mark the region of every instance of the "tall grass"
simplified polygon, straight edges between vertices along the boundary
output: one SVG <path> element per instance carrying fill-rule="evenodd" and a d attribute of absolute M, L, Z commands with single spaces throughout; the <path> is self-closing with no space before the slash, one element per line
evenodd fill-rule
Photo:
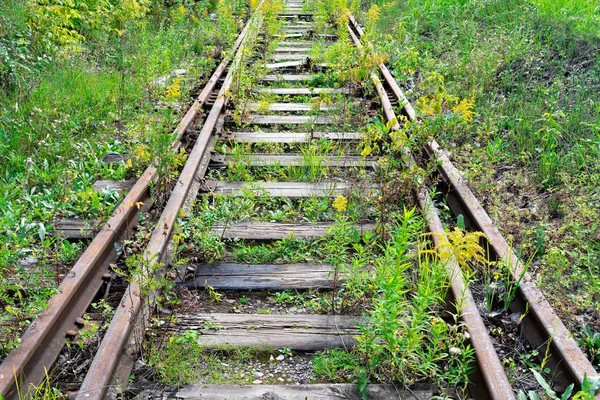
<path fill-rule="evenodd" d="M 585 34 L 591 34 L 596 36 L 600 36 L 600 3 L 594 0 L 530 0 L 542 12 L 553 18 L 560 20 L 566 20 L 573 24 L 578 31 Z"/>

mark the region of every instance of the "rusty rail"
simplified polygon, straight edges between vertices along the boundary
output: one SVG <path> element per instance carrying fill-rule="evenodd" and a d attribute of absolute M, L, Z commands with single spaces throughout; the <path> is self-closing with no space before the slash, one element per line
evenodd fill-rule
<path fill-rule="evenodd" d="M 39 384 L 53 364 L 65 343 L 65 332 L 79 329 L 75 320 L 83 315 L 102 284 L 109 267 L 118 258 L 113 243 L 130 236 L 137 222 L 138 208 L 136 204 L 143 203 L 146 208 L 150 207 L 149 185 L 157 176 L 156 168 L 149 166 L 60 285 L 60 292 L 51 299 L 49 305 L 32 324 L 22 337 L 22 344 L 9 355 L 0 367 L 0 394 L 7 398 L 19 398 L 23 395 L 15 390 Z M 550 342 L 552 351 L 548 364 L 556 373 L 556 379 L 565 385 L 574 382 L 581 384 L 584 375 L 597 376 L 596 372 L 528 274 L 524 274 L 516 299 L 511 306 L 511 310 L 523 313 L 528 310 L 523 322 L 525 336 L 536 347 Z M 83 399 L 102 399 L 113 384 L 122 354 L 136 328 L 144 329 L 149 312 L 144 306 L 145 295 L 136 283 L 131 283 L 127 289 L 77 396 Z M 483 387 L 472 387 L 472 395 L 478 399 L 515 399 L 513 391 L 457 262 L 453 257 L 448 257 L 446 267 L 452 293 L 470 334 L 480 371 L 476 379 L 481 381 Z M 218 96 L 203 125 L 202 129 L 153 233 L 144 255 L 145 262 L 152 264 L 159 262 L 165 253 L 178 214 L 198 173 L 199 167 L 206 155 L 211 136 L 228 100 L 228 90 L 233 80 L 233 69 L 229 69 Z M 513 279 L 521 275 L 523 266 L 468 187 L 462 181 L 458 172 L 436 142 L 431 140 L 425 151 L 439 162 L 438 170 L 446 183 L 452 188 L 450 206 L 455 214 L 464 214 L 470 225 L 486 235 L 493 256 L 506 261 L 512 268 Z M 260 12 L 251 18 L 234 44 L 235 59 L 226 58 L 219 66 L 203 90 L 175 130 L 176 138 L 171 147 L 176 150 L 182 145 L 181 138 L 196 122 L 203 106 L 229 65 L 240 61 L 245 43 L 253 34 L 253 24 L 261 25 L 262 17 Z M 443 254 L 448 240 L 436 209 L 426 189 L 422 188 L 415 193 L 430 230 L 435 247 Z M 411 120 L 416 118 L 415 112 L 384 63 L 377 65 L 385 83 L 402 106 L 402 112 Z M 373 72 L 371 76 L 388 121 L 398 120 L 380 78 Z M 362 48 L 360 38 L 364 33 L 354 18 L 350 15 L 348 28 L 351 38 L 357 47 Z M 418 165 L 406 146 L 402 151 L 404 162 L 410 168 Z M 397 122 L 391 129 L 398 130 L 401 126 Z"/>
<path fill-rule="evenodd" d="M 131 334 L 136 327 L 143 331 L 149 311 L 144 306 L 144 299 L 148 294 L 144 294 L 137 283 L 132 282 L 128 287 L 105 335 L 76 398 L 90 400 L 104 398 L 106 391 L 110 388 L 123 351 L 131 339 Z M 219 118 L 228 100 L 228 91 L 233 79 L 233 69 L 229 69 L 219 93 L 217 100 L 211 109 L 174 189 L 152 235 L 149 243 L 144 253 L 144 259 L 151 264 L 159 262 L 162 258 L 169 242 L 178 213 L 184 203 L 195 178 L 198 169 L 205 155 L 208 143 Z M 248 22 L 236 42 L 236 56 L 232 63 L 234 64 L 240 60 L 243 53 L 244 43 L 251 35 L 250 30 L 254 23 L 260 26 L 263 21 L 259 12 L 255 20 L 253 16 Z M 221 71 L 226 70 L 224 65 Z"/>
<path fill-rule="evenodd" d="M 585 375 L 592 377 L 598 374 L 537 286 L 533 283 L 529 274 L 523 272 L 523 264 L 503 237 L 470 189 L 463 181 L 458 171 L 435 140 L 431 140 L 425 147 L 426 153 L 438 161 L 438 172 L 451 189 L 447 195 L 449 206 L 455 215 L 465 215 L 466 223 L 486 235 L 490 255 L 497 260 L 502 259 L 511 267 L 511 278 L 516 281 L 522 276 L 515 300 L 510 305 L 511 310 L 525 315 L 523 322 L 523 332 L 530 343 L 537 347 L 549 344 L 552 350 L 547 362 L 553 373 L 553 378 L 565 386 L 574 383 L 580 387 Z M 380 64 L 379 68 L 399 103 L 403 105 L 403 112 L 411 121 L 416 118 L 414 111 L 395 80 L 385 67 L 385 74 Z M 354 17 L 350 15 L 350 23 L 357 34 L 351 33 L 357 39 L 364 34 Z M 600 400 L 600 395 L 595 397 Z"/>
<path fill-rule="evenodd" d="M 39 385 L 47 375 L 66 342 L 66 332 L 77 332 L 83 327 L 75 321 L 84 314 L 103 284 L 109 271 L 109 265 L 117 260 L 117 253 L 113 244 L 130 237 L 138 223 L 138 213 L 150 209 L 151 203 L 149 186 L 158 176 L 155 166 L 150 165 L 143 173 L 120 204 L 64 279 L 59 288 L 59 292 L 50 299 L 48 306 L 33 322 L 22 336 L 20 346 L 12 351 L 0 366 L 0 394 L 5 398 L 20 398 L 30 387 Z M 182 147 L 182 137 L 197 121 L 206 101 L 215 88 L 231 58 L 226 58 L 217 68 L 205 86 L 174 131 L 175 140 L 170 147 L 175 151 Z M 240 46 L 241 34 L 233 47 L 234 52 Z"/>
<path fill-rule="evenodd" d="M 449 206 L 455 215 L 462 214 L 467 222 L 472 228 L 484 233 L 489 244 L 490 255 L 496 260 L 503 259 L 511 268 L 511 278 L 517 282 L 522 275 L 521 282 L 517 291 L 516 298 L 511 304 L 510 309 L 514 312 L 519 312 L 525 316 L 522 322 L 524 333 L 530 343 L 536 347 L 550 344 L 552 350 L 547 362 L 553 373 L 553 378 L 565 386 L 574 383 L 581 385 L 585 374 L 589 377 L 598 375 L 593 367 L 543 294 L 533 282 L 530 275 L 523 271 L 523 264 L 498 230 L 473 193 L 463 181 L 458 171 L 443 152 L 437 142 L 433 140 L 427 144 L 426 151 L 439 162 L 438 170 L 445 181 L 452 189 L 448 195 L 449 199 Z"/>
<path fill-rule="evenodd" d="M 480 378 L 485 385 L 485 389 L 475 386 L 471 388 L 473 396 L 479 399 L 507 400 L 516 399 L 511 386 L 482 319 L 479 313 L 474 299 L 465 281 L 459 265 L 453 256 L 445 257 L 447 274 L 450 284 L 452 295 L 455 300 L 462 319 L 466 324 L 475 353 L 480 373 Z M 418 201 L 428 225 L 436 249 L 443 255 L 448 247 L 449 242 L 438 214 L 426 188 L 420 188 L 416 193 Z M 397 121 L 397 118 L 387 94 L 381 82 L 375 73 L 371 73 L 371 77 L 383 106 L 385 116 L 388 121 Z M 416 162 L 409 149 L 405 146 L 402 150 L 403 160 L 408 168 L 416 168 Z M 349 23 L 348 30 L 352 40 L 357 47 L 363 48 L 358 36 L 359 30 L 354 31 Z M 408 116 L 414 115 L 414 111 L 407 101 L 402 101 L 403 108 Z M 396 131 L 400 129 L 398 122 L 391 129 Z M 355 19 L 351 18 L 350 23 Z"/>

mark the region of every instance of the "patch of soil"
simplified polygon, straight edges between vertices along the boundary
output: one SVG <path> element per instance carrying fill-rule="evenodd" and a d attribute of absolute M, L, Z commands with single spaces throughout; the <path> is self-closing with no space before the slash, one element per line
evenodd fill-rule
<path fill-rule="evenodd" d="M 190 290 L 185 287 L 179 286 L 176 289 L 180 299 L 181 305 L 178 311 L 181 313 L 191 313 L 195 312 L 214 313 L 258 314 L 319 314 L 315 309 L 304 305 L 284 302 L 276 303 L 272 293 L 266 292 L 245 292 L 231 291 L 219 292 L 223 297 L 218 301 L 214 301 L 206 290 Z M 330 296 L 330 294 L 319 293 L 306 293 L 305 297 L 316 298 L 319 296 Z"/>
<path fill-rule="evenodd" d="M 481 278 L 479 281 L 472 281 L 469 286 L 493 344 L 514 390 L 519 391 L 539 390 L 540 388 L 529 369 L 533 367 L 539 368 L 539 362 L 537 356 L 545 353 L 545 348 L 539 349 L 532 348 L 522 332 L 521 314 L 507 312 L 495 305 L 490 312 L 487 311 L 485 295 L 486 289 Z"/>

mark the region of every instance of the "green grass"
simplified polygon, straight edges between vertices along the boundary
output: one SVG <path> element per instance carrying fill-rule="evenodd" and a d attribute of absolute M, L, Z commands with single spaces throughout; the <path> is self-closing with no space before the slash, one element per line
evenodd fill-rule
<path fill-rule="evenodd" d="M 574 1 L 566 0 L 531 0 L 532 3 L 537 6 L 540 11 L 548 15 L 552 18 L 558 20 L 567 20 L 570 24 L 574 25 L 576 30 L 584 34 L 590 33 L 597 36 L 600 35 L 600 5 L 597 1 L 591 0 L 578 0 Z"/>
<path fill-rule="evenodd" d="M 149 356 L 148 364 L 155 369 L 159 383 L 175 386 L 188 383 L 196 383 L 201 382 L 205 384 L 215 383 L 242 384 L 251 384 L 254 376 L 243 371 L 248 362 L 262 356 L 268 359 L 269 355 L 268 349 L 237 347 L 208 348 L 198 345 L 196 341 L 197 333 L 190 333 L 171 337 L 168 342 L 158 346 Z"/>

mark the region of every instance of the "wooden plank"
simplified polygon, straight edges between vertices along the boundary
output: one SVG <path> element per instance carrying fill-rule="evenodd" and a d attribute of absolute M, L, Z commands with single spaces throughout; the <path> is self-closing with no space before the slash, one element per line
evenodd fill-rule
<path fill-rule="evenodd" d="M 304 67 L 308 67 L 308 64 L 304 61 L 284 61 L 286 62 L 282 62 L 266 64 L 266 68 L 274 70 L 277 69 L 292 68 L 294 67 L 299 68 Z M 326 68 L 327 68 L 327 64 L 325 63 L 318 63 L 313 65 L 313 67 Z"/>
<path fill-rule="evenodd" d="M 290 25 L 287 26 L 283 25 L 280 31 L 285 33 L 310 32 L 315 30 L 314 26 L 302 25 L 298 26 Z"/>
<path fill-rule="evenodd" d="M 242 222 L 233 224 L 215 223 L 211 232 L 220 237 L 232 239 L 258 240 L 263 241 L 281 240 L 293 235 L 296 238 L 314 238 L 327 236 L 329 229 L 335 224 L 331 222 L 310 223 L 308 222 L 300 223 L 254 222 Z M 375 229 L 376 224 L 372 223 L 363 223 L 354 227 L 357 232 L 363 232 Z"/>
<path fill-rule="evenodd" d="M 313 15 L 314 14 L 307 12 L 308 13 L 303 12 L 283 12 L 278 14 L 278 17 L 282 19 L 295 20 L 300 18 L 311 19 L 312 21 Z"/>
<path fill-rule="evenodd" d="M 378 190 L 378 185 L 372 184 L 367 188 L 362 185 L 356 185 L 352 183 L 344 182 L 335 182 L 331 181 L 325 182 L 253 182 L 249 183 L 243 182 L 206 181 L 206 186 L 212 189 L 212 193 L 233 196 L 241 196 L 247 190 L 263 195 L 274 197 L 288 197 L 294 199 L 298 198 L 317 197 L 336 197 L 339 195 L 347 194 L 354 189 L 359 189 L 364 192 L 365 189 Z"/>
<path fill-rule="evenodd" d="M 335 348 L 349 348 L 357 344 L 354 336 L 360 334 L 356 324 L 362 321 L 361 317 L 337 315 L 326 315 L 286 314 L 280 315 L 205 313 L 176 315 L 178 323 L 176 331 L 197 330 L 201 332 L 198 338 L 198 344 L 205 346 L 214 347 L 228 345 L 232 346 L 251 347 L 289 348 L 296 351 L 314 351 Z M 206 329 L 207 326 L 217 326 L 221 329 Z"/>
<path fill-rule="evenodd" d="M 314 28 L 314 24 L 309 22 L 295 22 L 294 24 L 286 23 L 282 24 L 283 29 L 312 29 Z"/>
<path fill-rule="evenodd" d="M 218 167 L 225 167 L 235 163 L 241 163 L 252 167 L 269 166 L 306 166 L 306 160 L 304 156 L 291 154 L 249 154 L 241 158 L 232 156 L 226 156 L 214 154 L 211 157 L 211 166 Z M 352 156 L 334 155 L 332 156 L 323 156 L 318 159 L 315 156 L 315 165 L 317 160 L 319 161 L 321 166 L 334 167 L 338 168 L 345 167 L 363 167 L 370 168 L 375 167 L 378 159 L 371 157 L 367 158 L 359 156 Z"/>
<path fill-rule="evenodd" d="M 289 53 L 285 53 L 283 54 L 276 54 L 269 56 L 269 60 L 276 61 L 297 60 L 307 60 L 309 57 L 307 53 L 293 54 Z"/>
<path fill-rule="evenodd" d="M 263 106 L 259 103 L 248 103 L 246 107 L 246 111 L 254 111 L 265 110 L 277 112 L 298 112 L 321 111 L 328 111 L 338 109 L 342 109 L 346 107 L 356 106 L 360 104 L 359 102 L 355 101 L 354 102 L 326 104 L 324 103 L 296 103 L 292 102 L 286 103 L 270 103 L 266 106 Z"/>
<path fill-rule="evenodd" d="M 129 191 L 135 184 L 137 180 L 97 180 L 93 185 L 94 189 L 98 191 L 103 191 L 104 189 L 122 191 L 120 190 Z"/>
<path fill-rule="evenodd" d="M 316 95 L 324 93 L 330 93 L 335 94 L 337 93 L 350 94 L 351 90 L 347 88 L 313 88 L 276 88 L 268 87 L 266 88 L 262 88 L 256 89 L 256 92 L 261 93 L 267 94 L 286 95 Z"/>
<path fill-rule="evenodd" d="M 301 67 L 305 65 L 305 61 L 289 61 L 287 62 L 270 63 L 265 66 L 269 69 L 278 69 L 294 67 Z"/>
<path fill-rule="evenodd" d="M 331 289 L 333 285 L 332 266 L 328 264 L 285 264 L 281 265 L 269 264 L 204 264 L 197 267 L 193 281 L 177 282 L 180 285 L 192 288 L 203 288 L 207 284 L 217 290 L 270 290 L 324 288 Z M 338 283 L 343 283 L 343 279 L 339 279 Z"/>
<path fill-rule="evenodd" d="M 252 114 L 244 118 L 244 121 L 249 124 L 260 125 L 270 125 L 293 124 L 301 124 L 324 125 L 337 123 L 342 118 L 331 116 L 322 116 L 300 115 L 262 115 Z"/>
<path fill-rule="evenodd" d="M 315 44 L 315 42 L 313 41 L 280 41 L 278 44 L 278 45 L 283 46 L 311 46 Z"/>
<path fill-rule="evenodd" d="M 91 220 L 86 220 L 71 218 L 73 219 L 60 219 L 55 221 L 53 225 L 53 233 L 57 236 L 68 239 L 85 239 L 93 237 L 99 221 Z"/>
<path fill-rule="evenodd" d="M 314 384 L 292 385 L 228 385 L 211 384 L 207 385 L 183 385 L 174 396 L 176 400 L 228 400 L 233 399 L 256 400 L 276 399 L 295 400 L 362 400 L 361 396 L 356 389 L 356 384 Z M 388 400 L 392 399 L 403 400 L 417 400 L 428 399 L 441 393 L 432 385 L 420 385 L 416 387 L 407 388 L 400 385 L 386 384 L 368 384 L 365 400 Z"/>
<path fill-rule="evenodd" d="M 306 132 L 233 132 L 221 138 L 223 139 L 229 139 L 241 143 L 259 143 L 263 142 L 278 143 L 301 143 L 308 142 L 314 139 L 318 139 L 323 138 L 329 140 L 360 140 L 363 134 L 358 132 L 314 132 L 310 133 Z"/>
<path fill-rule="evenodd" d="M 293 34 L 287 34 L 281 35 L 277 34 L 272 36 L 277 37 L 281 37 L 285 39 L 297 38 L 301 38 L 307 36 L 301 33 L 291 33 Z"/>
<path fill-rule="evenodd" d="M 262 81 L 267 82 L 275 82 L 277 81 L 290 82 L 311 81 L 317 76 L 313 74 L 282 74 L 278 75 L 272 74 L 271 75 L 267 75 L 262 78 Z"/>
<path fill-rule="evenodd" d="M 313 48 L 311 47 L 296 47 L 289 46 L 285 47 L 279 47 L 274 50 L 279 53 L 280 52 L 286 53 L 287 52 L 308 52 Z"/>

